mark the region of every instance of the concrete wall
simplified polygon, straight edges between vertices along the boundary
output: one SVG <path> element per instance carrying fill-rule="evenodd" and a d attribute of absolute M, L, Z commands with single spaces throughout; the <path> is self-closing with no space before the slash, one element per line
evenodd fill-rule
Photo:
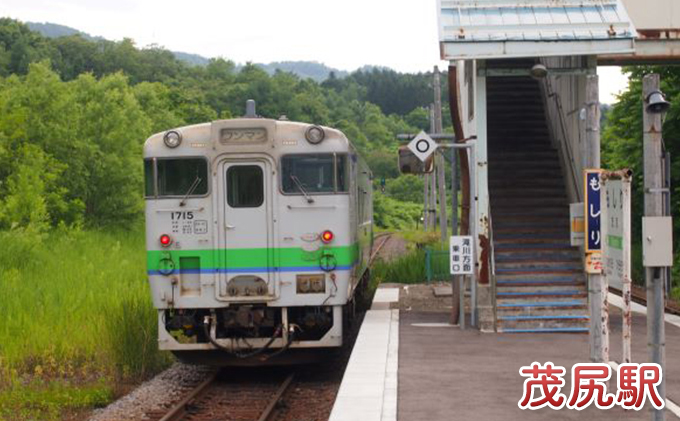
<path fill-rule="evenodd" d="M 680 2 L 677 0 L 623 0 L 624 5 L 636 29 L 667 29 L 680 28 Z"/>

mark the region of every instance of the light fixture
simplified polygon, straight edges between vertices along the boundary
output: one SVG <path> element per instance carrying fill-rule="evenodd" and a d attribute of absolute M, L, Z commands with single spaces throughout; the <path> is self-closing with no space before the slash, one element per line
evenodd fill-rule
<path fill-rule="evenodd" d="M 535 79 L 541 79 L 545 78 L 548 74 L 548 70 L 545 65 L 541 64 L 536 64 L 531 68 L 530 73 L 531 77 Z"/>
<path fill-rule="evenodd" d="M 165 234 L 162 234 L 159 240 L 162 246 L 165 247 L 169 247 L 172 243 L 172 239 L 169 235 Z"/>
<path fill-rule="evenodd" d="M 179 146 L 180 145 L 182 141 L 182 137 L 180 133 L 176 131 L 168 131 L 164 136 L 164 142 L 167 147 L 171 148 L 175 148 Z"/>
<path fill-rule="evenodd" d="M 671 105 L 665 98 L 663 92 L 657 90 L 650 93 L 646 99 L 647 104 L 646 108 L 647 112 L 654 114 L 661 114 L 666 113 L 669 109 Z"/>
<path fill-rule="evenodd" d="M 331 242 L 334 238 L 334 235 L 332 231 L 328 230 L 326 230 L 321 234 L 321 238 L 322 242 L 327 244 Z"/>
<path fill-rule="evenodd" d="M 320 126 L 313 125 L 308 128 L 305 133 L 305 136 L 308 142 L 315 145 L 321 143 L 325 138 L 325 131 Z"/>

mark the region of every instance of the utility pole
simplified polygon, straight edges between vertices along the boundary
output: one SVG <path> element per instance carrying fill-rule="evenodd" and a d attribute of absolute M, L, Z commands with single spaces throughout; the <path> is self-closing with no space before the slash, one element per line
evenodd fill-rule
<path fill-rule="evenodd" d="M 434 231 L 437 226 L 437 212 L 436 208 L 437 204 L 437 168 L 438 160 L 436 159 L 437 155 L 432 156 L 434 167 L 429 179 L 430 184 L 429 189 L 430 192 L 429 197 L 429 208 L 430 224 L 429 228 Z M 439 133 L 436 128 L 436 117 L 435 106 L 433 103 L 430 107 L 430 134 Z"/>
<path fill-rule="evenodd" d="M 647 101 L 652 93 L 659 90 L 660 78 L 659 74 L 650 74 L 643 77 L 643 93 L 645 100 L 643 104 L 644 184 L 644 202 L 645 216 L 649 217 L 664 216 L 664 203 L 663 194 L 665 186 L 662 168 L 663 151 L 662 142 L 662 114 L 650 112 L 647 106 Z M 664 311 L 664 285 L 668 270 L 664 267 L 645 267 L 647 302 L 647 338 L 650 361 L 660 365 L 662 372 L 665 368 L 665 334 Z M 652 420 L 657 421 L 665 420 L 665 412 L 651 407 Z M 665 387 L 665 377 L 658 388 L 660 398 L 665 401 L 666 394 Z M 643 238 L 643 243 L 647 240 Z"/>
<path fill-rule="evenodd" d="M 429 195 L 428 197 L 429 189 L 429 178 L 430 174 L 426 173 L 423 176 L 423 183 L 424 187 L 423 194 L 423 230 L 428 232 L 429 226 Z"/>
<path fill-rule="evenodd" d="M 441 151 L 435 155 L 435 164 L 437 172 L 439 199 L 439 219 L 441 235 L 441 241 L 444 245 L 448 243 L 448 225 L 446 205 L 446 187 L 445 160 L 443 155 L 446 151 Z M 439 69 L 435 65 L 434 70 L 434 130 L 435 133 L 443 133 L 441 91 L 441 81 Z"/>
<path fill-rule="evenodd" d="M 607 363 L 609 359 L 608 308 L 608 287 L 606 279 L 601 273 L 588 273 L 587 278 L 590 315 L 590 333 L 589 337 L 590 349 L 590 357 L 593 362 L 602 362 Z M 597 169 L 601 168 L 600 151 L 600 132 L 599 83 L 597 75 L 588 75 L 586 87 L 586 144 L 585 148 L 586 168 Z"/>

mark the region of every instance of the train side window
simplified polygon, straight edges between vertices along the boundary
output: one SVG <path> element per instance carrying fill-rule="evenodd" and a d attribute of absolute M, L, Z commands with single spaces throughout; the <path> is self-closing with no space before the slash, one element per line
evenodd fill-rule
<path fill-rule="evenodd" d="M 261 167 L 254 165 L 239 165 L 230 167 L 227 171 L 227 201 L 230 207 L 235 208 L 254 208 L 259 207 L 263 204 L 264 198 L 264 185 L 263 172 Z"/>
<path fill-rule="evenodd" d="M 145 197 L 155 197 L 155 186 L 154 167 L 154 163 L 153 159 L 145 159 L 144 162 L 145 191 Z"/>
<path fill-rule="evenodd" d="M 208 193 L 208 168 L 207 161 L 202 158 L 175 158 L 171 159 L 157 159 L 158 196 L 184 196 L 188 194 L 188 197 L 203 196 Z"/>
<path fill-rule="evenodd" d="M 336 155 L 337 169 L 337 181 L 336 192 L 348 192 L 349 188 L 349 167 L 347 164 L 347 155 Z"/>

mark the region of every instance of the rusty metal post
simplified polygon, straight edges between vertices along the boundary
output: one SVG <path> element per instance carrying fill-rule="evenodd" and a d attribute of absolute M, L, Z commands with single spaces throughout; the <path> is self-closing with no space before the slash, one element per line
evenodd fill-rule
<path fill-rule="evenodd" d="M 460 235 L 469 235 L 470 203 L 470 180 L 469 161 L 468 159 L 469 151 L 460 148 L 459 153 L 460 180 L 461 200 Z M 449 90 L 449 100 L 450 112 L 457 141 L 461 143 L 465 142 L 466 137 L 464 131 L 461 114 L 460 93 L 460 89 L 458 81 L 456 67 L 450 64 L 448 72 Z"/>
<path fill-rule="evenodd" d="M 441 153 L 437 153 L 435 159 L 435 163 L 437 170 L 437 175 L 439 198 L 439 220 L 441 235 L 441 242 L 446 244 L 448 240 L 448 230 L 446 190 L 445 160 Z M 434 133 L 443 133 L 441 93 L 441 81 L 439 69 L 436 65 L 434 68 L 434 79 L 433 83 L 434 87 Z"/>
<path fill-rule="evenodd" d="M 451 152 L 451 197 L 451 217 L 452 235 L 454 236 L 458 235 L 458 197 L 457 158 L 456 150 L 452 149 Z M 459 323 L 460 315 L 460 277 L 454 275 L 452 278 L 452 299 L 451 322 L 454 325 Z"/>
<path fill-rule="evenodd" d="M 604 171 L 601 175 L 602 184 L 601 197 L 602 204 L 606 202 L 606 206 L 602 205 L 602 222 L 601 226 L 603 242 L 603 260 L 606 278 L 611 275 L 618 279 L 618 264 L 611 253 L 612 247 L 621 249 L 621 265 L 620 275 L 623 306 L 622 311 L 622 363 L 631 363 L 631 355 L 632 314 L 631 307 L 631 244 L 630 240 L 631 232 L 631 183 L 632 171 L 626 169 L 618 171 Z M 621 196 L 610 197 L 608 184 L 612 180 L 621 180 Z M 610 242 L 612 240 L 610 227 L 620 227 L 621 242 L 618 246 Z M 609 213 L 610 203 L 613 210 L 620 206 L 621 212 L 621 220 L 616 219 Z"/>
<path fill-rule="evenodd" d="M 622 363 L 628 363 L 632 362 L 631 340 L 632 328 L 632 317 L 631 304 L 632 286 L 631 263 L 631 243 L 630 239 L 631 235 L 631 184 L 630 177 L 628 177 L 626 186 L 628 193 L 623 195 L 627 198 L 628 203 L 624 204 L 623 225 L 624 257 L 623 255 L 624 267 L 624 276 L 622 286 L 623 311 L 622 344 Z"/>
<path fill-rule="evenodd" d="M 608 286 L 605 277 L 601 274 L 587 274 L 590 315 L 590 333 L 589 337 L 590 347 L 590 357 L 593 362 L 608 362 L 609 358 L 608 307 Z M 586 143 L 585 148 L 586 168 L 599 169 L 601 165 L 600 158 L 600 124 L 599 81 L 597 75 L 588 75 L 586 86 Z"/>
<path fill-rule="evenodd" d="M 647 100 L 652 92 L 659 91 L 661 77 L 657 74 L 648 74 L 643 79 L 643 120 L 644 170 L 644 202 L 645 216 L 664 216 L 664 202 L 662 193 L 664 186 L 662 170 L 662 121 L 661 114 L 650 112 L 647 108 Z M 665 365 L 664 280 L 667 271 L 662 267 L 645 267 L 647 296 L 647 337 L 650 362 L 659 364 L 663 372 Z M 651 408 L 652 420 L 657 421 L 665 420 L 665 411 Z M 660 398 L 664 400 L 666 396 L 665 383 L 664 377 L 658 388 Z"/>

